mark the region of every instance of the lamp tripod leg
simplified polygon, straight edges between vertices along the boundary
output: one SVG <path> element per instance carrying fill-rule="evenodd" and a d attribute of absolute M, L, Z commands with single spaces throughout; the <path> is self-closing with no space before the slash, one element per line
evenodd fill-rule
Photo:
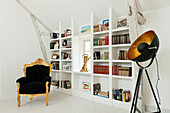
<path fill-rule="evenodd" d="M 141 75 L 140 75 L 138 84 L 136 96 L 135 101 L 134 108 L 134 112 L 133 113 L 137 112 L 136 111 L 138 99 L 139 91 L 140 87 Z"/>
<path fill-rule="evenodd" d="M 143 68 L 140 68 L 137 80 L 136 84 L 135 89 L 134 95 L 131 107 L 131 109 L 130 113 L 132 113 L 134 106 L 135 108 L 134 113 L 135 113 L 137 102 L 139 89 L 141 77 L 142 76 Z M 135 102 L 135 107 L 134 105 Z"/>
<path fill-rule="evenodd" d="M 159 113 L 161 113 L 161 111 L 157 98 L 152 85 L 149 75 L 147 69 L 145 69 L 145 71 L 147 76 L 148 82 L 149 80 L 150 87 L 152 91 L 155 101 L 157 105 L 157 107 L 159 111 Z"/>

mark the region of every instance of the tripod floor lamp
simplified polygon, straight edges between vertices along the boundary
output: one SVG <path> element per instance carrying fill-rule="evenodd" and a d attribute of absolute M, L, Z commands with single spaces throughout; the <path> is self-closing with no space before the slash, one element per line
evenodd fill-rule
<path fill-rule="evenodd" d="M 137 79 L 134 95 L 132 102 L 131 110 L 130 113 L 135 113 L 137 110 L 137 103 L 140 86 L 140 83 L 143 71 L 144 69 L 149 83 L 149 85 L 153 94 L 157 107 L 157 111 L 153 113 L 161 113 L 161 110 L 155 93 L 149 76 L 147 69 L 153 62 L 156 56 L 156 54 L 159 48 L 159 41 L 158 37 L 154 31 L 151 30 L 146 32 L 136 39 L 130 47 L 128 51 L 128 59 L 136 62 L 139 67 L 140 67 Z M 141 66 L 139 63 L 139 62 L 143 62 L 148 60 L 151 59 L 149 64 L 145 67 Z"/>

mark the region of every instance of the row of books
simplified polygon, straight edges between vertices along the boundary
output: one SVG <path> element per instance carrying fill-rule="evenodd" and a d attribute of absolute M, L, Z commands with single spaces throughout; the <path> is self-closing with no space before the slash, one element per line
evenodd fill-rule
<path fill-rule="evenodd" d="M 116 66 L 112 66 L 112 75 L 126 76 L 131 77 L 132 75 L 132 67 L 126 67 Z"/>
<path fill-rule="evenodd" d="M 130 90 L 116 89 L 111 90 L 113 91 L 113 99 L 125 102 L 130 102 L 131 98 Z"/>
<path fill-rule="evenodd" d="M 51 42 L 50 45 L 50 49 L 59 49 L 60 47 L 60 42 L 58 41 L 54 42 Z"/>
<path fill-rule="evenodd" d="M 59 80 L 52 80 L 51 83 L 51 85 L 59 87 Z"/>
<path fill-rule="evenodd" d="M 71 87 L 71 82 L 68 80 L 61 80 L 61 88 L 70 89 Z"/>
<path fill-rule="evenodd" d="M 125 34 L 121 35 L 113 35 L 112 38 L 112 44 L 126 44 L 130 43 L 130 39 L 129 34 Z"/>
<path fill-rule="evenodd" d="M 107 98 L 109 98 L 109 90 L 108 92 L 102 91 L 98 93 L 97 96 Z"/>
<path fill-rule="evenodd" d="M 52 66 L 52 69 L 55 70 L 59 70 L 59 61 L 53 61 L 55 62 L 51 62 Z"/>
<path fill-rule="evenodd" d="M 51 86 L 52 85 L 59 87 L 59 83 L 61 83 L 61 88 L 70 89 L 71 87 L 71 82 L 68 80 L 60 80 L 62 81 L 56 80 L 52 80 L 51 82 Z"/>
<path fill-rule="evenodd" d="M 93 45 L 96 46 L 109 45 L 109 36 L 105 36 L 105 38 L 94 38 L 93 41 Z"/>
<path fill-rule="evenodd" d="M 93 66 L 94 70 L 93 68 L 94 72 L 94 73 L 99 74 L 109 74 L 109 66 L 99 65 L 95 65 Z"/>
<path fill-rule="evenodd" d="M 61 37 L 67 37 L 72 35 L 71 31 L 72 30 L 68 28 L 66 29 L 65 29 L 63 34 L 61 34 Z"/>
<path fill-rule="evenodd" d="M 128 51 L 126 50 L 119 50 L 119 60 L 128 60 Z"/>
<path fill-rule="evenodd" d="M 59 38 L 59 33 L 52 33 L 51 35 L 53 36 L 50 38 L 54 39 Z"/>

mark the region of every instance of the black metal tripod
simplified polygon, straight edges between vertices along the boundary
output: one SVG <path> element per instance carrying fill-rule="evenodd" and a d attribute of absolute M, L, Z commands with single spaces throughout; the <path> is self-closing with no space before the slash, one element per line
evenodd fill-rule
<path fill-rule="evenodd" d="M 158 111 L 153 113 L 161 113 L 161 111 L 157 98 L 152 85 L 148 72 L 146 68 L 147 68 L 152 64 L 155 57 L 154 56 L 151 60 L 151 61 L 148 66 L 144 67 L 143 67 L 137 62 L 136 61 L 137 64 L 140 68 L 138 75 L 138 76 L 135 89 L 134 95 L 131 107 L 131 109 L 130 113 L 134 112 L 132 113 L 135 113 L 138 109 L 138 112 L 140 112 L 137 107 L 137 103 L 140 86 L 140 83 L 143 71 L 145 68 L 145 73 L 146 73 L 149 84 L 154 97 L 155 101 L 157 105 Z"/>

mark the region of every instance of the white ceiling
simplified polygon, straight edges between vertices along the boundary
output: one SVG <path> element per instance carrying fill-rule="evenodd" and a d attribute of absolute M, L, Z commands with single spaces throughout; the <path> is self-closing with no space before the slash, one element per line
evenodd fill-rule
<path fill-rule="evenodd" d="M 126 1 L 128 0 L 20 0 L 30 9 L 43 21 L 51 28 L 54 30 L 58 29 L 58 22 L 61 21 L 62 23 L 69 24 L 70 22 L 70 18 L 73 17 L 76 21 L 78 23 L 82 25 L 83 24 L 89 24 L 90 22 L 90 13 L 92 12 L 97 16 L 101 18 L 108 18 L 109 16 L 109 7 L 113 7 L 114 11 L 120 16 L 125 15 L 126 13 Z M 139 0 L 144 11 L 154 9 L 161 8 L 165 7 L 170 6 L 170 0 Z"/>

